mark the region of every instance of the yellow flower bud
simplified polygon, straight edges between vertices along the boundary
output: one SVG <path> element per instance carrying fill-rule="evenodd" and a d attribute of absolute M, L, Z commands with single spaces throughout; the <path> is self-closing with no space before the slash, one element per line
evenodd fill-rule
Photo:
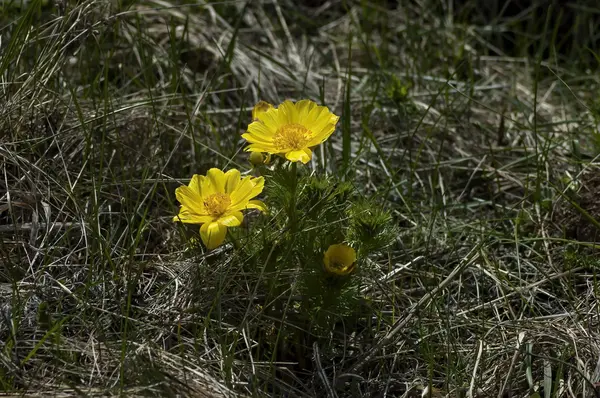
<path fill-rule="evenodd" d="M 254 107 L 252 111 L 252 117 L 253 121 L 259 120 L 261 116 L 269 110 L 273 108 L 274 108 L 273 105 L 265 101 L 259 101 Z"/>
<path fill-rule="evenodd" d="M 330 246 L 325 253 L 323 260 L 326 271 L 332 274 L 343 276 L 348 275 L 354 271 L 357 259 L 355 250 L 351 247 L 343 243 L 341 244 L 335 244 Z"/>
<path fill-rule="evenodd" d="M 259 152 L 252 152 L 249 156 L 249 162 L 255 167 L 259 167 L 259 166 L 268 164 L 270 162 L 271 158 L 270 154 L 264 155 L 263 153 Z"/>

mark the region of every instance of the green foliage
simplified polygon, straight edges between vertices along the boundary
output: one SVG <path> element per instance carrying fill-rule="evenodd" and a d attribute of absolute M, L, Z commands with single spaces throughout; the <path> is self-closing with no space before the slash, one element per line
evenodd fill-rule
<path fill-rule="evenodd" d="M 352 244 L 359 248 L 359 253 L 372 253 L 383 249 L 394 241 L 398 235 L 398 228 L 393 222 L 391 214 L 376 204 L 368 200 L 364 199 L 352 204 L 349 210 L 350 218 L 347 240 Z"/>
<path fill-rule="evenodd" d="M 352 183 L 334 177 L 317 174 L 308 174 L 304 167 L 298 167 L 298 176 L 290 175 L 297 170 L 282 159 L 278 159 L 271 168 L 260 168 L 265 178 L 265 201 L 269 208 L 269 216 L 260 218 L 241 246 L 244 252 L 243 265 L 250 272 L 265 275 L 257 296 L 265 298 L 260 305 L 272 319 L 282 320 L 282 325 L 271 325 L 280 329 L 280 334 L 269 334 L 269 340 L 294 335 L 294 339 L 304 341 L 310 336 L 326 338 L 338 325 L 366 315 L 362 313 L 360 287 L 363 283 L 365 261 L 368 256 L 377 254 L 394 240 L 396 232 L 391 215 L 372 200 L 360 197 Z M 358 252 L 357 264 L 353 272 L 343 276 L 331 274 L 324 268 L 323 255 L 330 245 L 346 242 Z M 290 225 L 290 217 L 295 217 L 297 224 L 294 231 Z M 288 210 L 293 202 L 296 215 L 291 215 Z M 272 340 L 269 346 L 277 346 Z"/>
<path fill-rule="evenodd" d="M 407 101 L 410 85 L 403 82 L 398 76 L 394 75 L 389 75 L 389 83 L 386 89 L 386 94 L 390 100 L 391 99 L 393 103 L 397 105 Z"/>
<path fill-rule="evenodd" d="M 201 396 L 207 380 L 227 397 L 222 381 L 245 396 L 467 396 L 529 396 L 536 387 L 538 396 L 560 396 L 561 382 L 579 397 L 594 389 L 586 383 L 596 372 L 598 345 L 592 338 L 599 289 L 596 229 L 598 188 L 585 176 L 596 175 L 600 148 L 597 55 L 592 52 L 597 36 L 583 34 L 596 25 L 594 9 L 537 6 L 515 15 L 512 1 L 501 15 L 471 0 L 444 7 L 433 1 L 415 2 L 408 8 L 391 1 L 296 2 L 80 1 L 3 1 L 2 63 L 4 109 L 0 139 L 3 178 L 0 185 L 0 390 L 9 394 Z M 269 214 L 247 211 L 242 226 L 229 229 L 228 244 L 208 253 L 198 238 L 198 225 L 173 224 L 174 188 L 192 174 L 212 168 L 249 168 L 240 138 L 254 100 L 316 98 L 345 118 L 309 168 L 276 157 L 250 171 L 266 177 L 267 187 L 260 197 L 269 207 Z M 348 242 L 359 254 L 354 272 L 344 276 L 331 275 L 324 269 L 323 254 L 331 243 Z M 402 241 L 389 247 L 398 233 L 402 221 Z"/>
<path fill-rule="evenodd" d="M 597 270 L 600 270 L 600 259 L 596 254 L 591 254 L 587 251 L 582 249 L 578 246 L 571 244 L 566 244 L 563 253 L 564 269 L 572 269 L 582 267 L 589 270 L 593 272 L 597 272 Z"/>

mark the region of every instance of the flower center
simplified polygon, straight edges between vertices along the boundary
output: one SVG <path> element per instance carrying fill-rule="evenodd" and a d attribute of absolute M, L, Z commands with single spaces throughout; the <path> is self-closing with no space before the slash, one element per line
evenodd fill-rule
<path fill-rule="evenodd" d="M 309 141 L 312 135 L 311 131 L 297 123 L 292 123 L 280 127 L 273 138 L 274 145 L 279 150 L 286 150 L 290 149 L 295 150 L 299 150 L 306 147 L 306 145 Z"/>
<path fill-rule="evenodd" d="M 339 275 L 347 275 L 353 272 L 355 267 L 355 263 L 351 263 L 345 259 L 334 257 L 330 259 L 330 263 L 328 267 L 326 267 L 328 271 Z"/>
<path fill-rule="evenodd" d="M 215 193 L 205 198 L 204 203 L 206 210 L 210 215 L 215 216 L 219 216 L 223 215 L 231 204 L 231 200 L 228 194 L 221 193 Z"/>
<path fill-rule="evenodd" d="M 331 260 L 331 266 L 336 269 L 340 270 L 344 270 L 347 266 L 347 263 L 342 260 L 343 259 L 333 257 Z"/>

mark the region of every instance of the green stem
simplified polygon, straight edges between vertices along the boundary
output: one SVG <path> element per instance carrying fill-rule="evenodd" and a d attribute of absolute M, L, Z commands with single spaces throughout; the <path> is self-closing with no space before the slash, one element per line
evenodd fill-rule
<path fill-rule="evenodd" d="M 296 209 L 297 197 L 297 186 L 298 182 L 297 171 L 297 162 L 293 162 L 291 166 L 291 184 L 292 182 L 291 191 L 291 195 L 289 212 L 288 216 L 289 216 L 290 229 L 293 237 L 295 235 L 297 227 L 297 213 Z"/>
<path fill-rule="evenodd" d="M 232 233 L 231 234 L 230 228 L 228 228 L 227 233 L 227 235 L 233 246 L 235 250 L 238 250 L 240 248 L 240 244 L 239 243 Z"/>

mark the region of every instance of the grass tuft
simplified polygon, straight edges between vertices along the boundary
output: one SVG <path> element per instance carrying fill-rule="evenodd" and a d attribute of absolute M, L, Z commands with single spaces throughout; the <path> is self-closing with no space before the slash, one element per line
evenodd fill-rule
<path fill-rule="evenodd" d="M 352 1 L 196 2 L 87 0 L 79 2 L 33 0 L 0 5 L 0 391 L 22 395 L 88 395 L 364 397 L 386 396 L 423 397 L 590 397 L 598 395 L 598 309 L 599 163 L 600 145 L 596 37 L 587 32 L 598 20 L 597 6 L 555 4 L 548 12 L 540 1 L 523 10 L 510 1 L 489 14 L 476 1 L 432 2 Z M 311 98 L 343 116 L 338 130 L 297 177 L 301 188 L 289 197 L 290 174 L 274 176 L 264 199 L 280 212 L 245 226 L 232 242 L 207 253 L 197 239 L 198 230 L 171 221 L 177 210 L 174 188 L 214 166 L 251 172 L 242 138 L 255 102 Z M 361 259 L 358 279 L 324 279 L 316 267 L 307 272 L 280 264 L 320 263 L 313 249 L 344 238 L 355 246 Z M 293 231 L 304 238 L 290 238 L 283 217 L 293 213 Z M 299 308 L 311 308 L 306 319 Z"/>

